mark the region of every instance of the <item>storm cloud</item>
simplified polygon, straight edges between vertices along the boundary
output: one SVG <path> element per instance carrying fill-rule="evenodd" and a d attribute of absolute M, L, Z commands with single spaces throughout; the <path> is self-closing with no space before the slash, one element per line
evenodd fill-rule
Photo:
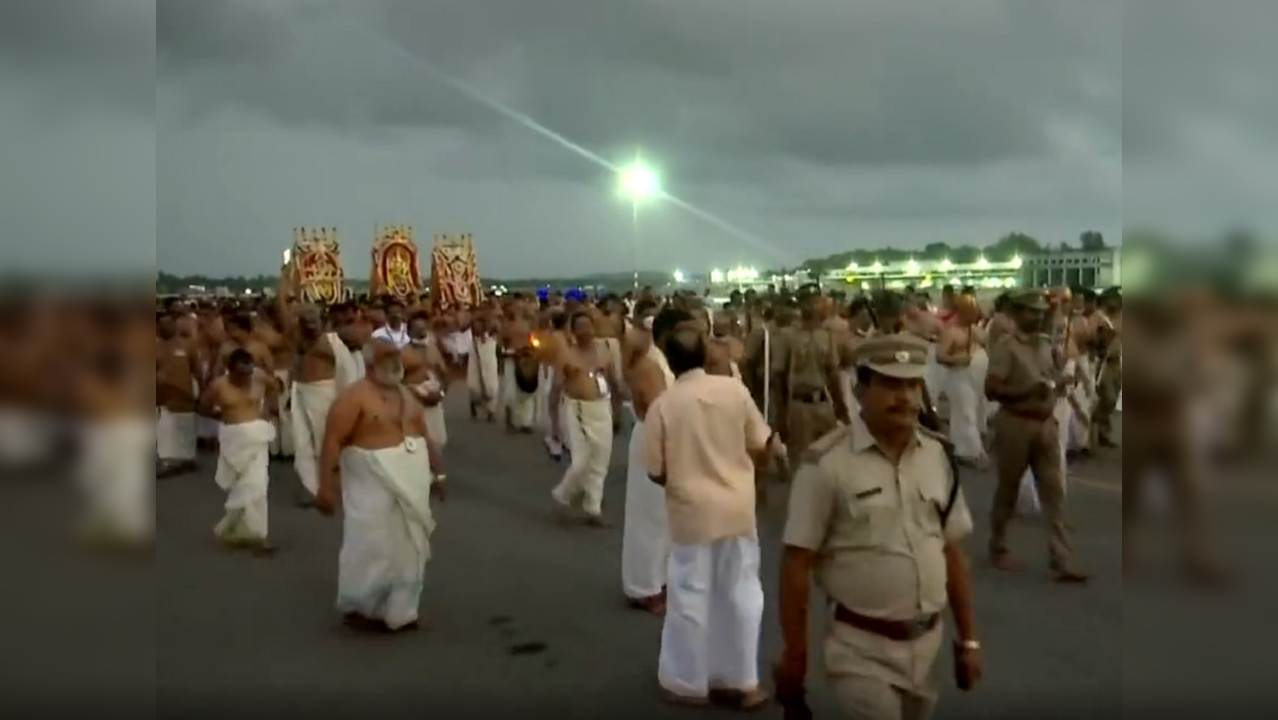
<path fill-rule="evenodd" d="M 374 224 L 409 223 L 421 233 L 474 232 L 485 274 L 506 276 L 629 269 L 635 236 L 644 268 L 699 270 L 740 263 L 774 266 L 856 247 L 988 242 L 1014 229 L 1056 244 L 1092 228 L 1116 239 L 1126 219 L 1176 229 L 1242 223 L 1275 228 L 1273 193 L 1275 88 L 1262 71 L 1278 61 L 1260 29 L 1275 26 L 1278 5 L 1257 0 L 1223 0 L 1208 7 L 1188 0 L 965 0 L 798 0 L 786 4 L 762 0 L 349 0 L 158 0 L 150 21 L 154 34 L 156 231 L 158 265 L 173 272 L 270 273 L 294 225 L 338 226 L 352 273 L 364 273 Z M 636 237 L 628 205 L 615 196 L 609 163 L 623 162 L 638 149 L 661 170 L 668 191 L 719 220 L 711 223 L 668 202 L 644 207 Z M 39 53 L 41 36 L 62 26 L 33 18 L 6 62 Z M 558 142 L 530 127 L 527 117 L 569 141 Z M 123 119 L 130 104 L 120 101 L 111 110 Z"/>

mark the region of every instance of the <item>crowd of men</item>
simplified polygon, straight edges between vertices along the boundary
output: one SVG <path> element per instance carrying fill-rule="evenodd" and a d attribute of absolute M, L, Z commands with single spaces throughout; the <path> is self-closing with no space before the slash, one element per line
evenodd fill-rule
<path fill-rule="evenodd" d="M 144 303 L 10 307 L 3 316 L 0 388 L 0 454 L 10 466 L 41 461 L 59 440 L 48 424 L 54 409 L 74 411 L 86 431 L 76 439 L 88 538 L 113 545 L 144 546 L 153 541 L 152 461 L 163 478 L 195 470 L 200 447 L 217 453 L 216 482 L 226 493 L 225 513 L 214 534 L 230 548 L 272 556 L 267 492 L 271 456 L 294 459 L 297 504 L 343 518 L 337 607 L 353 628 L 385 632 L 414 628 L 434 526 L 431 504 L 445 499 L 448 428 L 442 404 L 455 387 L 466 393 L 472 421 L 503 426 L 510 433 L 543 433 L 548 454 L 568 460 L 562 481 L 548 491 L 548 506 L 566 521 L 604 528 L 604 489 L 616 435 L 631 422 L 621 564 L 622 591 L 633 608 L 665 616 L 658 671 L 664 700 L 755 709 L 769 701 L 759 677 L 758 638 L 763 609 L 756 508 L 777 487 L 790 493 L 779 603 L 785 650 L 775 667 L 774 693 L 792 718 L 804 717 L 812 579 L 833 607 L 824 667 L 839 703 L 855 718 L 925 718 L 935 704 L 944 609 L 953 613 L 956 678 L 965 690 L 981 678 L 980 652 L 964 540 L 976 531 L 959 479 L 961 467 L 993 467 L 998 477 L 986 538 L 989 562 L 1007 573 L 1021 568 L 1006 539 L 1018 513 L 1040 511 L 1046 520 L 1049 578 L 1065 586 L 1088 583 L 1062 514 L 1070 461 L 1115 450 L 1123 383 L 1123 299 L 1120 291 L 1014 292 L 984 309 L 972 293 L 947 287 L 938 303 L 912 292 L 848 299 L 807 287 L 794 292 L 736 293 L 720 308 L 690 294 L 661 298 L 650 291 L 590 300 L 512 295 L 455 311 L 375 297 L 322 309 L 287 297 L 192 302 L 175 299 Z M 1196 582 L 1222 581 L 1198 510 L 1203 460 L 1218 451 L 1246 449 L 1267 417 L 1275 328 L 1267 306 L 1222 305 L 1206 294 L 1186 294 L 1137 300 L 1127 334 L 1133 370 L 1123 436 L 1124 572 L 1135 571 L 1144 486 L 1156 477 L 1178 502 L 1185 571 Z"/>

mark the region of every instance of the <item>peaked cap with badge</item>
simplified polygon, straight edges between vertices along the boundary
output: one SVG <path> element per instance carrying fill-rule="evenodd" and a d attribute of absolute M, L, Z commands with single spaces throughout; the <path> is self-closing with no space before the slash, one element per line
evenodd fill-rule
<path fill-rule="evenodd" d="M 858 366 L 887 377 L 902 379 L 921 379 L 926 375 L 929 346 L 925 341 L 908 334 L 894 334 L 873 337 L 861 344 L 857 349 L 855 359 Z"/>

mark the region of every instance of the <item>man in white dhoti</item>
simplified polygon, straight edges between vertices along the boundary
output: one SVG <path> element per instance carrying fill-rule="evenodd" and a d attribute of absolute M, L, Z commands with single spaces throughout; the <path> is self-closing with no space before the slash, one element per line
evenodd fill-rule
<path fill-rule="evenodd" d="M 156 427 L 158 466 L 157 474 L 162 477 L 188 472 L 196 467 L 197 436 L 196 410 L 198 386 L 197 378 L 201 365 L 198 342 L 178 334 L 176 319 L 172 314 L 166 313 L 158 319 L 156 327 L 157 338 L 156 355 L 156 398 L 159 411 Z"/>
<path fill-rule="evenodd" d="M 584 311 L 573 315 L 569 323 L 573 337 L 573 345 L 565 350 L 552 392 L 551 409 L 558 409 L 555 437 L 566 437 L 570 456 L 570 466 L 559 484 L 551 493 L 556 507 L 562 513 L 571 514 L 579 501 L 588 525 L 606 527 L 602 512 L 604 485 L 610 464 L 614 437 L 617 429 L 613 421 L 620 411 L 617 379 L 612 371 L 612 362 L 605 344 L 595 340 L 593 320 Z"/>
<path fill-rule="evenodd" d="M 945 370 L 945 392 L 949 405 L 949 436 L 954 445 L 955 454 L 961 463 L 976 468 L 984 468 L 988 461 L 984 443 L 986 431 L 984 394 L 985 382 L 989 364 L 982 334 L 976 325 L 980 318 L 980 311 L 975 299 L 967 294 L 951 300 L 951 322 L 942 329 L 936 348 L 936 360 Z"/>
<path fill-rule="evenodd" d="M 535 410 L 536 422 L 545 432 L 544 444 L 550 457 L 557 462 L 562 459 L 565 449 L 563 436 L 559 435 L 556 421 L 559 415 L 561 402 L 552 396 L 556 382 L 557 371 L 566 349 L 570 344 L 567 330 L 568 316 L 560 311 L 552 311 L 537 339 L 539 366 L 538 391 Z"/>
<path fill-rule="evenodd" d="M 363 351 L 368 376 L 345 389 L 333 404 L 328 420 L 321 462 L 323 473 L 315 507 L 325 514 L 333 514 L 340 503 L 344 513 L 342 548 L 340 552 L 337 607 L 353 629 L 395 632 L 417 628 L 426 564 L 431 555 L 430 538 L 435 526 L 430 499 L 443 499 L 443 476 L 440 455 L 429 440 L 423 420 L 423 408 L 403 385 L 404 370 L 399 351 L 390 343 L 374 340 Z"/>
<path fill-rule="evenodd" d="M 692 329 L 677 329 L 661 348 L 678 380 L 651 404 L 644 422 L 646 466 L 653 481 L 665 487 L 673 547 L 668 568 L 668 605 L 662 635 L 658 674 L 663 699 L 674 704 L 701 705 L 717 700 L 741 709 L 761 708 L 768 700 L 759 685 L 758 666 L 759 634 L 765 600 L 759 576 L 760 552 L 756 520 L 755 459 L 765 460 L 768 449 L 780 445 L 744 385 L 737 380 L 705 373 L 706 343 L 704 336 Z"/>
<path fill-rule="evenodd" d="M 473 342 L 466 364 L 467 384 L 470 395 L 470 407 L 472 419 L 484 418 L 489 422 L 495 422 L 499 395 L 500 372 L 498 360 L 498 338 L 487 319 L 476 316 L 473 321 L 470 332 Z"/>
<path fill-rule="evenodd" d="M 654 320 L 655 303 L 645 300 L 636 304 L 638 327 L 630 332 L 628 342 L 628 381 L 636 419 L 629 445 L 622 547 L 622 575 L 623 591 L 631 607 L 659 615 L 665 613 L 667 569 L 671 545 L 665 491 L 649 479 L 646 467 L 643 420 L 652 402 L 674 382 L 674 376 L 655 340 L 664 339 L 678 324 L 694 320 L 690 313 L 673 309 L 665 310 Z"/>
<path fill-rule="evenodd" d="M 104 338 L 100 347 L 91 349 L 86 365 L 74 388 L 74 396 L 82 421 L 78 479 L 87 504 L 83 530 L 87 541 L 111 549 L 143 549 L 151 546 L 155 520 L 153 497 L 155 439 L 150 358 L 154 351 L 154 337 L 149 318 L 143 326 L 120 313 L 104 311 L 100 329 Z"/>
<path fill-rule="evenodd" d="M 270 447 L 275 438 L 274 413 L 278 405 L 279 389 L 273 378 L 255 367 L 253 357 L 242 348 L 232 352 L 227 362 L 227 374 L 215 380 L 201 396 L 200 415 L 219 418 L 219 456 L 215 479 L 219 487 L 227 493 L 224 518 L 214 528 L 215 535 L 230 549 L 250 549 L 262 555 L 270 555 L 274 550 L 268 539 L 268 498 Z"/>
<path fill-rule="evenodd" d="M 297 317 L 298 357 L 290 399 L 295 469 L 305 492 L 299 499 L 299 505 L 310 506 L 318 489 L 319 473 L 317 462 L 324 438 L 326 420 L 331 404 L 341 388 L 357 379 L 357 365 L 351 353 L 336 331 L 324 332 L 322 315 L 318 306 L 308 305 L 302 308 Z"/>
<path fill-rule="evenodd" d="M 533 346 L 531 325 L 521 304 L 515 304 L 508 308 L 501 327 L 500 342 L 502 357 L 502 370 L 500 392 L 500 401 L 508 432 L 532 433 L 538 391 L 540 380 L 537 348 Z"/>
<path fill-rule="evenodd" d="M 411 389 L 424 408 L 424 420 L 427 433 L 434 446 L 442 452 L 448 441 L 446 420 L 443 404 L 447 390 L 445 381 L 448 376 L 446 361 L 429 329 L 429 322 L 425 315 L 418 315 L 409 322 L 410 344 L 400 350 L 405 372 L 404 384 Z"/>

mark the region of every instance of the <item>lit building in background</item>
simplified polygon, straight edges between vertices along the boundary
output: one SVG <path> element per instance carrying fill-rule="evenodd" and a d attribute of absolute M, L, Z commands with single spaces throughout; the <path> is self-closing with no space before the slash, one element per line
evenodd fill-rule
<path fill-rule="evenodd" d="M 1024 259 L 1024 282 L 1027 286 L 1036 288 L 1059 287 L 1084 287 L 1094 289 L 1122 285 L 1120 251 L 1117 247 L 1097 250 L 1062 250 L 1037 253 Z"/>
<path fill-rule="evenodd" d="M 954 263 L 947 259 L 885 263 L 877 262 L 867 266 L 854 264 L 844 269 L 827 272 L 821 279 L 822 285 L 830 289 L 840 289 L 851 292 L 871 292 L 879 290 L 900 290 L 910 286 L 921 291 L 952 285 L 957 287 L 970 286 L 991 290 L 1016 288 L 1024 283 L 1024 261 L 1018 257 L 1006 262 L 996 262 L 983 258 L 971 263 Z"/>

